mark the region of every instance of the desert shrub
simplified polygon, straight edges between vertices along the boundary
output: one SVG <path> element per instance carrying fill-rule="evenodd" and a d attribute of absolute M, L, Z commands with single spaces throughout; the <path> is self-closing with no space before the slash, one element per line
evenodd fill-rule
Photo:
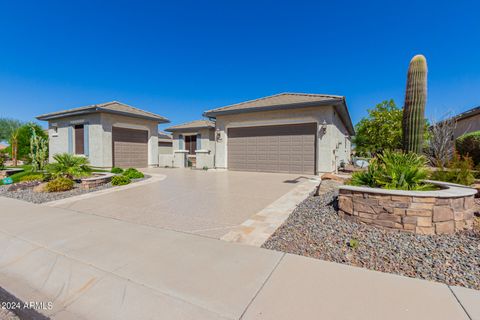
<path fill-rule="evenodd" d="M 44 176 L 42 173 L 38 173 L 32 172 L 25 175 L 24 175 L 20 178 L 19 179 L 20 182 L 31 181 L 44 180 Z"/>
<path fill-rule="evenodd" d="M 386 150 L 384 153 L 379 155 L 371 161 L 369 167 L 364 171 L 354 173 L 349 183 L 352 185 L 378 188 L 402 190 L 431 190 L 433 186 L 422 181 L 427 178 L 428 174 L 426 167 L 427 159 L 423 156 L 412 153 L 395 152 Z"/>
<path fill-rule="evenodd" d="M 49 192 L 58 192 L 67 191 L 73 189 L 74 184 L 73 180 L 63 177 L 58 177 L 53 180 L 49 181 L 46 186 L 46 191 Z"/>
<path fill-rule="evenodd" d="M 61 154 L 57 154 L 52 157 L 56 161 L 48 165 L 46 170 L 54 177 L 63 177 L 71 179 L 84 177 L 90 175 L 92 169 L 89 164 L 88 159 L 82 156 L 77 156 L 66 153 Z"/>
<path fill-rule="evenodd" d="M 126 185 L 130 183 L 131 181 L 132 180 L 128 177 L 124 175 L 117 175 L 119 176 L 114 176 L 111 181 L 112 185 L 117 186 Z"/>
<path fill-rule="evenodd" d="M 476 132 L 471 132 L 461 136 L 456 139 L 455 146 L 458 153 L 462 156 L 470 156 L 475 164 L 476 165 L 480 165 L 480 131 L 474 131 Z"/>
<path fill-rule="evenodd" d="M 131 179 L 136 179 L 143 178 L 144 176 L 144 174 L 136 169 L 134 168 L 127 168 L 123 173 L 123 175 Z"/>
<path fill-rule="evenodd" d="M 430 179 L 440 181 L 453 183 L 465 185 L 470 186 L 475 180 L 473 168 L 473 161 L 471 157 L 467 156 L 460 156 L 457 152 L 453 157 L 451 161 L 447 163 L 447 168 L 441 168 L 438 170 L 431 173 Z"/>
<path fill-rule="evenodd" d="M 123 173 L 125 171 L 121 168 L 117 167 L 113 167 L 110 172 L 112 173 L 119 174 Z"/>

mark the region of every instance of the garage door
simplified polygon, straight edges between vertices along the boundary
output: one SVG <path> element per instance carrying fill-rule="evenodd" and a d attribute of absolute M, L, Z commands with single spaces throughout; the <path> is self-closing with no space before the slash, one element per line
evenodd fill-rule
<path fill-rule="evenodd" d="M 316 123 L 310 124 L 302 124 L 275 126 L 270 126 L 239 128 L 232 128 L 228 130 L 228 168 L 231 170 L 273 172 L 292 173 L 315 174 L 315 155 Z"/>
<path fill-rule="evenodd" d="M 112 130 L 113 158 L 113 165 L 116 167 L 129 168 L 127 167 L 143 168 L 148 166 L 148 132 L 145 130 L 139 130 L 113 127 Z"/>

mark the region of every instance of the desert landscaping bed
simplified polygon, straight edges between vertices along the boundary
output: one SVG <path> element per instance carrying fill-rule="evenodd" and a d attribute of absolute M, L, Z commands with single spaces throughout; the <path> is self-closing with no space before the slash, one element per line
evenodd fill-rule
<path fill-rule="evenodd" d="M 480 289 L 480 231 L 477 225 L 473 230 L 460 232 L 448 235 L 422 235 L 385 229 L 339 218 L 334 200 L 337 196 L 337 191 L 333 189 L 328 192 L 317 197 L 311 196 L 301 203 L 284 223 L 267 241 L 263 246 L 265 248 L 366 268 L 374 270 L 429 280 L 476 289 Z"/>
<path fill-rule="evenodd" d="M 74 196 L 106 189 L 114 187 L 111 182 L 87 189 L 81 188 L 81 183 L 75 183 L 74 187 L 72 190 L 60 192 L 35 192 L 32 187 L 24 190 L 8 191 L 9 185 L 0 186 L 0 196 L 8 197 L 25 201 L 38 204 L 67 198 Z M 133 179 L 132 178 L 131 183 L 138 182 L 149 178 L 150 176 L 145 175 L 145 178 Z"/>

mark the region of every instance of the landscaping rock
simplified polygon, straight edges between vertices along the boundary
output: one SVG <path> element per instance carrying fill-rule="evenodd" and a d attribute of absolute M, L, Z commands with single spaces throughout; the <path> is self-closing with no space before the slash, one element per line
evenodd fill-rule
<path fill-rule="evenodd" d="M 33 188 L 33 192 L 39 193 L 43 192 L 47 192 L 46 189 L 47 183 L 45 182 L 43 183 L 42 183 L 34 187 Z"/>
<path fill-rule="evenodd" d="M 299 205 L 285 222 L 265 243 L 263 247 L 271 249 L 356 266 L 389 273 L 441 282 L 446 284 L 467 287 L 480 290 L 480 228 L 476 227 L 472 230 L 445 235 L 432 235 L 436 228 L 451 228 L 451 226 L 438 224 L 424 227 L 411 224 L 404 224 L 404 232 L 390 230 L 340 218 L 336 210 L 336 190 L 316 197 L 311 196 Z M 359 245 L 355 248 L 348 245 L 353 239 Z M 414 228 L 423 233 L 428 235 L 414 234 Z M 480 225 L 480 221 L 476 221 L 476 225 Z"/>

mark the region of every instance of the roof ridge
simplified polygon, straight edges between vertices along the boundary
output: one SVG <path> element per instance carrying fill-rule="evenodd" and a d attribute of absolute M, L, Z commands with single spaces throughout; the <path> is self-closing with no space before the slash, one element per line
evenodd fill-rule
<path fill-rule="evenodd" d="M 215 122 L 207 119 L 196 119 L 198 120 L 194 120 L 186 122 L 181 123 L 170 127 L 170 128 L 183 125 L 191 124 L 197 122 L 204 121 L 209 122 L 213 124 Z"/>
<path fill-rule="evenodd" d="M 268 99 L 275 97 L 286 95 L 307 96 L 316 97 L 320 97 L 337 98 L 342 99 L 345 97 L 337 95 L 319 94 L 303 93 L 289 92 L 282 92 L 276 94 L 258 98 L 245 101 L 228 105 L 223 107 L 215 108 L 205 111 L 205 113 L 207 113 L 213 111 L 213 110 L 218 111 L 224 110 L 224 109 L 238 106 L 240 105 L 258 101 L 260 101 Z"/>

